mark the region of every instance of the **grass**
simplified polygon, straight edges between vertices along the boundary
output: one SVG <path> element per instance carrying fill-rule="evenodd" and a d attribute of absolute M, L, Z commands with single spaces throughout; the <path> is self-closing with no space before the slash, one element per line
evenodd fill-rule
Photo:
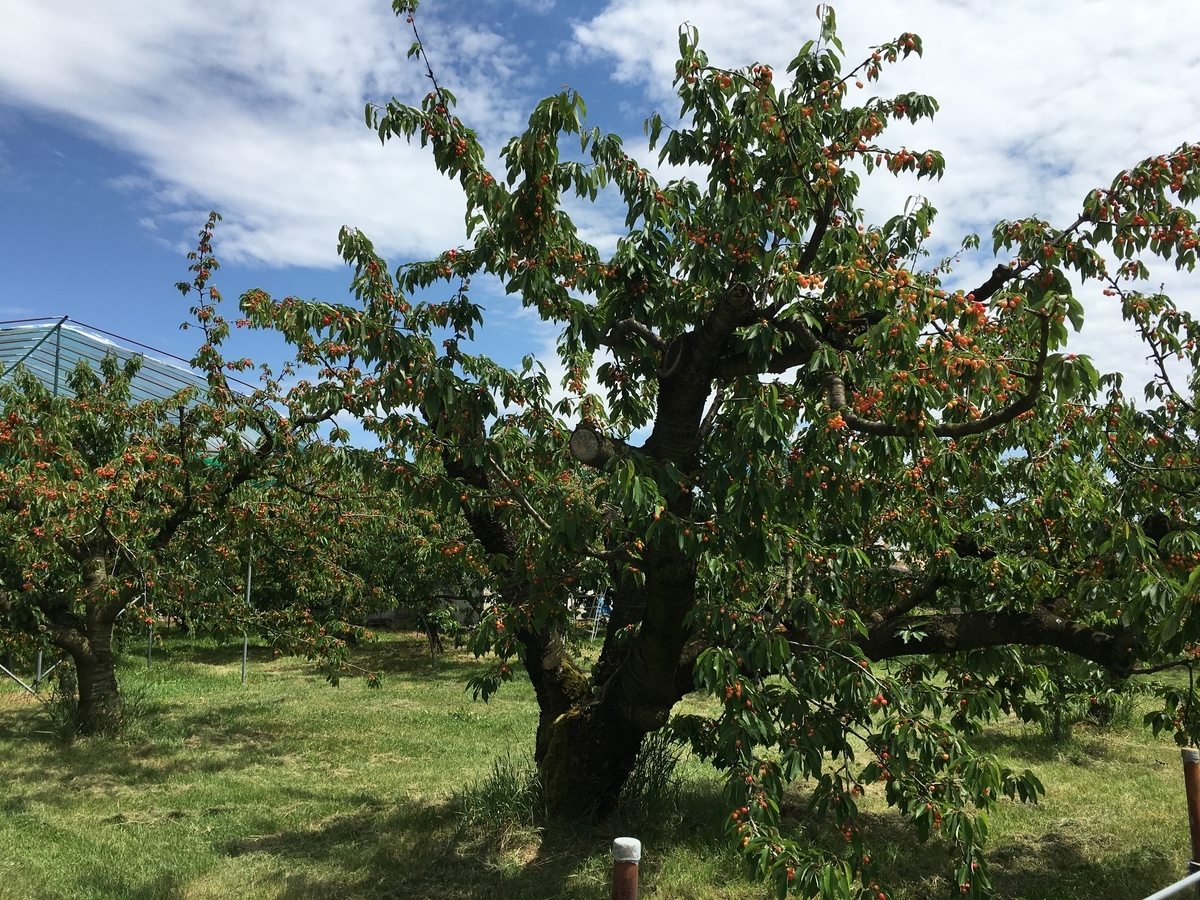
<path fill-rule="evenodd" d="M 0 693 L 0 898 L 242 899 L 376 898 L 607 898 L 610 839 L 624 832 L 643 838 L 646 846 L 641 875 L 643 897 L 700 900 L 771 897 L 764 886 L 750 882 L 724 843 L 720 776 L 694 759 L 646 769 L 644 796 L 631 798 L 617 818 L 600 826 L 542 829 L 529 756 L 537 709 L 528 683 L 509 685 L 487 705 L 472 702 L 462 686 L 478 665 L 468 656 L 450 652 L 431 673 L 424 638 L 406 634 L 357 649 L 357 665 L 386 673 L 383 689 L 371 690 L 354 677 L 331 689 L 309 664 L 252 648 L 249 685 L 239 684 L 241 646 L 175 639 L 157 652 L 150 673 L 135 649 L 122 659 L 121 682 L 137 718 L 120 739 L 92 738 L 65 745 L 51 738 L 41 705 L 8 682 Z M 980 742 L 1010 765 L 1034 768 L 1049 793 L 1037 807 L 1004 802 L 993 820 L 989 852 L 999 897 L 1135 900 L 1182 876 L 1189 843 L 1178 751 L 1139 727 L 1101 730 L 1080 723 L 1065 743 L 1054 746 L 1038 730 L 1009 725 L 987 732 Z M 948 895 L 945 848 L 934 840 L 923 846 L 878 797 L 867 795 L 866 826 L 901 900 Z M 788 817 L 802 827 L 805 789 L 799 785 L 787 804 Z"/>

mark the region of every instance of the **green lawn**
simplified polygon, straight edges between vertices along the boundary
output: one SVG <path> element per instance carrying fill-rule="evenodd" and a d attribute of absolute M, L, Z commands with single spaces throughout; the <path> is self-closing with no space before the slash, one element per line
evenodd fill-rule
<path fill-rule="evenodd" d="M 241 647 L 177 641 L 156 653 L 150 674 L 133 646 L 120 674 L 137 720 L 121 739 L 91 739 L 64 746 L 49 738 L 42 706 L 6 681 L 0 691 L 0 898 L 137 898 L 321 898 L 608 898 L 608 843 L 620 832 L 643 838 L 642 895 L 665 898 L 768 898 L 768 890 L 745 879 L 735 858 L 725 850 L 719 776 L 690 758 L 679 766 L 684 781 L 678 802 L 600 826 L 546 832 L 493 811 L 478 786 L 501 757 L 501 769 L 526 767 L 537 711 L 528 684 L 509 685 L 487 705 L 472 702 L 462 687 L 476 665 L 468 656 L 451 653 L 431 674 L 425 644 L 414 636 L 399 636 L 359 649 L 355 662 L 385 672 L 384 687 L 371 691 L 356 677 L 330 688 L 308 663 L 252 649 L 249 685 L 239 684 Z M 1013 765 L 1032 767 L 1047 786 L 1047 797 L 1036 808 L 1003 802 L 989 846 L 999 897 L 1135 900 L 1181 876 L 1187 855 L 1187 821 L 1177 749 L 1139 728 L 1101 730 L 1080 724 L 1067 743 L 1054 748 L 1036 731 L 1013 725 L 984 736 L 987 747 Z M 936 841 L 920 846 L 896 816 L 868 798 L 868 825 L 891 870 L 897 900 L 946 895 L 944 850 Z M 799 788 L 787 813 L 803 828 L 803 788 Z"/>

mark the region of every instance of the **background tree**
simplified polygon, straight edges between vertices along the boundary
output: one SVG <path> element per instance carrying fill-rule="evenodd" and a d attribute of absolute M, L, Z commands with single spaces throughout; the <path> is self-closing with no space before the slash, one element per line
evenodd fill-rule
<path fill-rule="evenodd" d="M 471 533 L 460 520 L 445 517 L 425 507 L 413 506 L 413 493 L 393 489 L 383 494 L 373 510 L 346 516 L 356 519 L 354 549 L 348 564 L 369 588 L 373 611 L 396 609 L 409 618 L 428 640 L 432 666 L 444 649 L 443 637 L 459 642 L 480 619 L 492 589 L 491 574 Z"/>
<path fill-rule="evenodd" d="M 682 122 L 646 121 L 651 146 L 679 176 L 664 184 L 624 152 L 619 138 L 583 128 L 584 102 L 571 90 L 542 101 L 501 155 L 502 177 L 491 174 L 476 135 L 453 114 L 453 97 L 436 82 L 419 110 L 395 101 L 366 111 L 381 139 L 418 139 L 466 193 L 469 245 L 390 271 L 363 234 L 344 229 L 339 246 L 354 270 L 355 304 L 318 304 L 248 292 L 241 306 L 253 324 L 283 331 L 304 363 L 322 362 L 322 379 L 308 388 L 314 408 L 337 396 L 385 441 L 388 472 L 461 513 L 487 555 L 500 598 L 474 646 L 497 654 L 496 668 L 475 687 L 486 697 L 521 659 L 540 701 L 536 756 L 551 809 L 567 815 L 610 811 L 646 734 L 667 724 L 676 701 L 699 685 L 720 703 L 717 714 L 676 720 L 675 728 L 730 775 L 731 832 L 751 863 L 783 893 L 875 896 L 884 877 L 857 828 L 856 798 L 875 781 L 924 838 L 936 829 L 959 849 L 954 878 L 964 894 L 986 894 L 986 812 L 1002 794 L 1033 800 L 1041 788 L 1033 774 L 1009 772 L 968 742 L 983 723 L 1012 709 L 1037 716 L 1048 671 L 1027 646 L 1056 648 L 1124 678 L 1142 666 L 1177 665 L 1199 637 L 1185 586 L 1197 558 L 1191 547 L 1166 559 L 1144 527 L 1149 514 L 1107 441 L 1148 449 L 1145 421 L 1115 393 L 1106 409 L 1094 399 L 1101 381 L 1090 361 L 1061 351 L 1083 316 L 1071 282 L 1139 278 L 1139 252 L 1192 269 L 1197 243 L 1190 203 L 1200 190 L 1200 149 L 1189 145 L 1142 163 L 1086 197 L 1078 219 L 1060 226 L 1034 219 L 999 223 L 993 237 L 1006 259 L 973 291 L 946 285 L 955 258 L 925 262 L 934 209 L 920 197 L 879 226 L 854 206 L 861 178 L 874 171 L 940 178 L 945 165 L 938 152 L 890 148 L 881 137 L 890 122 L 932 117 L 938 105 L 923 94 L 848 100 L 890 64 L 922 49 L 918 37 L 904 33 L 847 70 L 832 11 L 822 7 L 820 37 L 806 44 L 778 81 L 772 67 L 714 68 L 685 27 L 675 74 Z M 484 311 L 470 296 L 471 278 L 488 275 L 557 328 L 566 375 L 559 398 L 531 359 L 516 373 L 468 350 Z M 607 590 L 614 608 L 599 661 L 586 672 L 570 654 L 568 597 L 580 584 Z M 609 257 L 579 237 L 562 195 L 592 199 L 610 185 L 627 206 L 626 231 Z M 812 809 L 842 832 L 842 849 L 779 830 L 784 788 L 801 777 L 813 784 Z M 1181 502 L 1165 514 L 1183 534 L 1194 530 L 1194 510 Z M 420 478 L 417 456 L 438 453 L 443 477 Z M 396 3 L 411 24 L 416 6 Z"/>
<path fill-rule="evenodd" d="M 195 363 L 209 376 L 207 392 L 186 391 L 161 400 L 133 401 L 130 388 L 141 363 L 136 356 L 123 365 L 109 355 L 95 372 L 82 362 L 68 377 L 69 393 L 56 397 L 30 373 L 18 368 L 0 387 L 0 633 L 19 636 L 25 650 L 54 648 L 70 655 L 77 669 L 80 731 L 86 733 L 118 731 L 123 715 L 114 667 L 112 637 L 119 618 L 138 628 L 150 620 L 155 599 L 175 598 L 192 618 L 205 623 L 246 620 L 241 587 L 221 578 L 233 561 L 244 574 L 241 551 L 248 531 L 286 541 L 307 552 L 288 568 L 294 592 L 286 620 L 295 626 L 314 623 L 296 608 L 306 589 L 304 580 L 319 579 L 325 597 L 345 596 L 330 590 L 336 556 L 321 548 L 332 544 L 333 520 L 322 526 L 318 508 L 298 513 L 262 522 L 261 485 L 272 481 L 299 487 L 304 479 L 333 477 L 328 464 L 302 473 L 305 460 L 320 452 L 312 429 L 329 414 L 287 416 L 286 400 L 272 383 L 249 397 L 233 391 L 226 373 L 248 367 L 246 361 L 226 362 L 216 350 L 228 329 L 214 306 L 220 295 L 207 284 L 217 265 L 210 248 L 215 215 L 203 230 L 197 251 L 191 254 L 194 281 L 180 286 L 200 297 L 192 312 L 205 337 Z M 317 646 L 337 651 L 336 643 L 321 641 Z"/>

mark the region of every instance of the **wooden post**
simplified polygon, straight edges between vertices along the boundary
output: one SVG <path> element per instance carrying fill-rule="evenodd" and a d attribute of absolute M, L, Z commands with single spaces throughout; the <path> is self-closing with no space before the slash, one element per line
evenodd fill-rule
<path fill-rule="evenodd" d="M 1194 748 L 1181 748 L 1181 755 L 1183 763 L 1185 789 L 1187 801 L 1191 842 L 1191 858 L 1189 862 L 1189 873 L 1200 871 L 1200 751 Z"/>
<path fill-rule="evenodd" d="M 638 892 L 638 873 L 641 851 L 641 842 L 636 839 L 623 837 L 614 840 L 612 849 L 613 863 L 613 879 L 612 900 L 637 900 Z"/>

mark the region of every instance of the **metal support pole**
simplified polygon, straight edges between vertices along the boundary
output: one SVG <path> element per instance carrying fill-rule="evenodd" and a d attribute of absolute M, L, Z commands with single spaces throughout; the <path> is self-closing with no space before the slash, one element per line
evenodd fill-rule
<path fill-rule="evenodd" d="M 7 676 L 17 683 L 27 691 L 35 696 L 37 695 L 36 691 L 3 665 L 0 665 L 0 672 Z"/>
<path fill-rule="evenodd" d="M 43 651 L 38 651 L 37 655 L 36 666 L 35 687 L 39 687 L 43 677 L 42 666 L 43 668 Z"/>
<path fill-rule="evenodd" d="M 1194 748 L 1182 748 L 1181 753 L 1188 810 L 1191 845 L 1191 860 L 1189 864 L 1189 873 L 1195 873 L 1200 870 L 1200 798 L 1200 751 Z"/>
<path fill-rule="evenodd" d="M 637 900 L 638 892 L 638 873 L 641 851 L 641 842 L 635 838 L 616 838 L 612 844 L 613 870 L 612 900 Z"/>
<path fill-rule="evenodd" d="M 54 365 L 53 388 L 53 396 L 58 396 L 59 390 L 61 359 L 61 336 L 62 326 L 66 318 L 64 317 L 55 327 L 55 350 Z"/>
<path fill-rule="evenodd" d="M 147 670 L 151 668 L 153 641 L 153 626 L 151 623 L 148 627 L 147 656 Z"/>
<path fill-rule="evenodd" d="M 243 654 L 241 674 L 241 683 L 245 686 L 247 679 L 248 647 L 248 635 L 244 630 L 243 639 Z M 248 559 L 247 568 L 247 575 L 245 593 L 245 597 L 247 608 L 249 611 L 250 605 L 252 574 L 252 557 Z"/>
<path fill-rule="evenodd" d="M 1145 898 L 1145 900 L 1163 900 L 1174 895 L 1182 892 L 1188 887 L 1194 885 L 1200 885 L 1200 872 L 1197 872 Z"/>

